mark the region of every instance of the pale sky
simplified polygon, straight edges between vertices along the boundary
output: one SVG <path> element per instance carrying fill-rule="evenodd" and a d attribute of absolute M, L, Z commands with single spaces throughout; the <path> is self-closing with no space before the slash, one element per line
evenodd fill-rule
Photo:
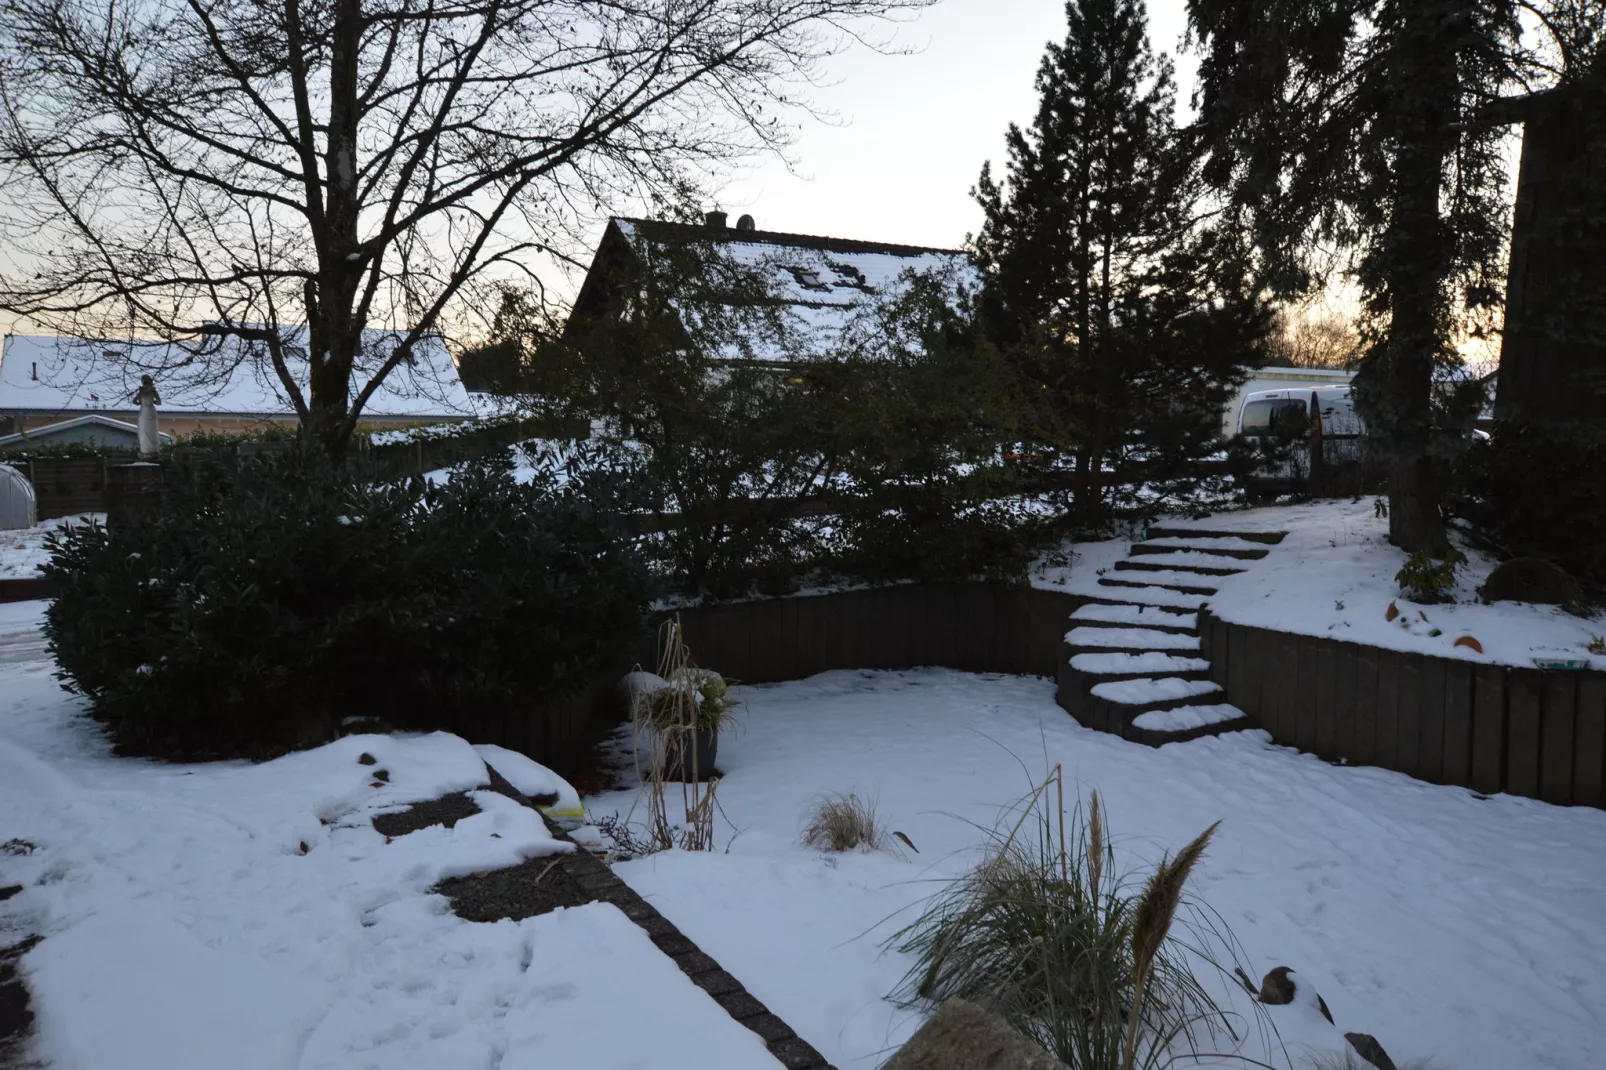
<path fill-rule="evenodd" d="M 913 55 L 881 55 L 858 45 L 826 65 L 828 85 L 811 94 L 817 104 L 841 117 L 836 125 L 806 122 L 794 148 L 798 174 L 793 176 L 778 160 L 761 160 L 723 191 L 719 205 L 734 218 L 747 211 L 762 229 L 953 248 L 980 225 L 981 214 L 968 194 L 985 160 L 993 159 L 996 173 L 1004 160 L 1004 135 L 1011 121 L 1027 126 L 1037 106 L 1032 80 L 1047 42 L 1064 38 L 1063 0 L 944 0 L 892 34 L 894 45 L 917 50 Z M 1149 0 L 1150 38 L 1155 49 L 1175 54 L 1185 27 L 1185 0 Z M 1179 58 L 1180 101 L 1185 107 L 1193 61 Z"/>

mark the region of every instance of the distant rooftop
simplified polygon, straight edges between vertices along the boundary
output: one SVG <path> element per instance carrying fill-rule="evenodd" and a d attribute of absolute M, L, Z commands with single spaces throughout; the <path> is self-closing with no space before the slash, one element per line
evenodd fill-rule
<path fill-rule="evenodd" d="M 281 417 L 294 413 L 294 407 L 272 368 L 232 337 L 212 342 L 212 350 L 195 357 L 195 346 L 151 342 L 8 334 L 0 351 L 0 413 L 51 414 L 136 411 L 132 397 L 142 374 L 152 375 L 162 399 L 158 409 L 163 415 Z M 414 347 L 413 358 L 390 373 L 365 406 L 362 416 L 377 418 L 463 417 L 474 414 L 444 341 L 431 335 Z M 399 339 L 388 331 L 365 331 L 365 353 L 353 375 L 352 396 L 365 384 L 368 370 L 379 366 Z M 303 349 L 291 349 L 290 374 L 305 393 L 309 366 Z"/>

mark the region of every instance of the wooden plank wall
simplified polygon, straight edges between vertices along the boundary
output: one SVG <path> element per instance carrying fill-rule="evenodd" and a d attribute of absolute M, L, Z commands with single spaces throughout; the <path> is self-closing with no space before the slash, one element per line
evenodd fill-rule
<path fill-rule="evenodd" d="M 1070 616 L 1079 600 L 1062 592 L 979 583 L 907 584 L 853 591 L 684 608 L 678 611 L 693 660 L 746 684 L 798 679 L 832 669 L 890 669 L 936 665 L 967 671 L 1056 676 Z M 644 648 L 641 664 L 651 666 L 655 656 Z"/>
<path fill-rule="evenodd" d="M 1275 739 L 1330 760 L 1383 766 L 1435 783 L 1465 786 L 1484 793 L 1507 792 L 1558 804 L 1606 807 L 1606 673 L 1557 671 L 1492 666 L 1231 624 L 1203 613 L 1200 628 L 1212 660 L 1212 678 L 1224 686 L 1228 700 L 1253 716 Z"/>
<path fill-rule="evenodd" d="M 91 512 L 101 512 L 105 510 L 104 497 L 106 477 L 106 462 L 104 458 L 42 458 L 26 462 L 25 474 L 35 490 L 37 518 L 42 520 Z"/>

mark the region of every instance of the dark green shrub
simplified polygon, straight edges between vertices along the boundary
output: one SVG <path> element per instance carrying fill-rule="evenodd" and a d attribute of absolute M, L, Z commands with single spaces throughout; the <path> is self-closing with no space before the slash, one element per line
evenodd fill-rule
<path fill-rule="evenodd" d="M 1606 442 L 1578 437 L 1547 437 L 1523 426 L 1497 423 L 1489 440 L 1478 442 L 1457 462 L 1452 510 L 1505 556 L 1542 558 L 1560 565 L 1598 596 L 1606 586 L 1606 462 Z"/>
<path fill-rule="evenodd" d="M 57 540 L 45 572 L 59 591 L 45 626 L 64 681 L 90 698 L 122 751 L 177 757 L 257 755 L 326 738 L 341 718 L 366 715 L 409 727 L 462 731 L 489 716 L 529 714 L 544 703 L 563 699 L 635 648 L 650 593 L 647 572 L 623 531 L 622 498 L 629 489 L 630 473 L 595 455 L 538 467 L 533 482 L 519 486 L 496 464 L 466 468 L 438 487 L 420 480 L 368 485 L 353 482 L 298 450 L 229 466 L 171 468 L 160 512 L 116 531 L 75 527 Z"/>
<path fill-rule="evenodd" d="M 1426 553 L 1420 551 L 1411 555 L 1406 563 L 1395 575 L 1403 595 L 1418 603 L 1433 604 L 1451 600 L 1455 582 L 1455 571 L 1458 566 L 1466 563 L 1467 559 L 1460 551 L 1450 548 L 1441 559 L 1436 560 Z"/>

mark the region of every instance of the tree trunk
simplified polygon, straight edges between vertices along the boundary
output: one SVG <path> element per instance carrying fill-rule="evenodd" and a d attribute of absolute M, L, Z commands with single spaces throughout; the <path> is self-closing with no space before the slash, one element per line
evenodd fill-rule
<path fill-rule="evenodd" d="M 1419 0 L 1409 8 L 1393 56 L 1399 77 L 1396 93 L 1393 217 L 1383 254 L 1392 314 L 1387 342 L 1373 358 L 1369 385 L 1391 456 L 1390 501 L 1390 541 L 1404 550 L 1442 556 L 1449 546 L 1439 504 L 1443 487 L 1430 454 L 1433 373 L 1437 356 L 1448 345 L 1448 300 L 1443 291 L 1453 256 L 1453 243 L 1439 205 L 1444 164 L 1456 144 L 1457 58 L 1451 39 L 1457 25 L 1455 0 Z"/>
<path fill-rule="evenodd" d="M 325 192 L 323 205 L 324 225 L 317 235 L 319 267 L 317 288 L 309 290 L 309 433 L 320 442 L 333 464 L 344 460 L 352 429 L 349 424 L 351 374 L 361 345 L 362 325 L 358 307 L 364 260 L 358 240 L 360 195 L 357 166 L 358 76 L 363 18 L 360 0 L 336 0 L 329 64 L 330 117 L 324 166 Z"/>
<path fill-rule="evenodd" d="M 1442 557 L 1449 547 L 1440 506 L 1445 487 L 1437 464 L 1429 456 L 1419 455 L 1414 457 L 1397 456 L 1389 468 L 1389 541 L 1395 545 L 1411 552 L 1424 551 L 1435 557 Z"/>
<path fill-rule="evenodd" d="M 1526 119 L 1518 183 L 1495 414 L 1497 420 L 1529 425 L 1541 434 L 1569 439 L 1606 440 L 1606 245 L 1606 58 L 1601 59 L 1589 77 L 1565 93 L 1547 96 Z"/>

